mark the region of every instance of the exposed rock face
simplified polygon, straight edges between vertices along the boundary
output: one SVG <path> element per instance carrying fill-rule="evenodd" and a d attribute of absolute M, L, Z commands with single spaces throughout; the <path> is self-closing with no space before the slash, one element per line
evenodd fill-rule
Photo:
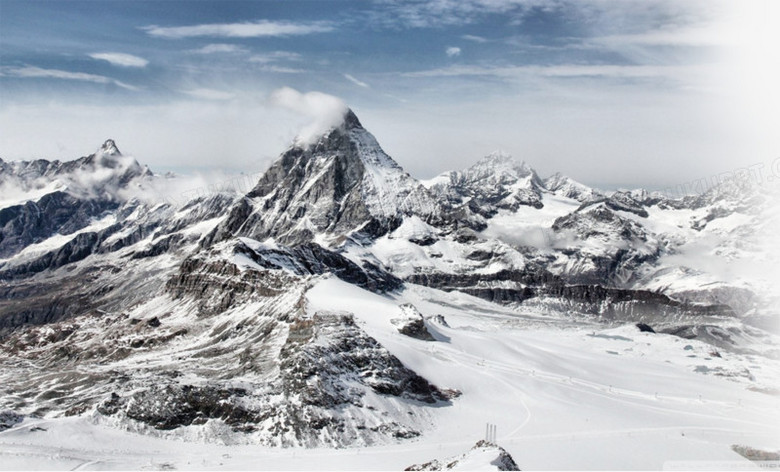
<path fill-rule="evenodd" d="M 424 317 L 417 309 L 414 305 L 408 304 L 399 305 L 404 316 L 391 321 L 398 329 L 400 333 L 413 338 L 428 341 L 435 341 L 435 339 L 428 330 L 425 325 Z"/>
<path fill-rule="evenodd" d="M 384 348 L 358 328 L 349 316 L 323 313 L 308 319 L 296 319 L 288 322 L 266 317 L 256 321 L 244 320 L 234 327 L 215 326 L 212 330 L 191 333 L 174 327 L 162 333 L 151 334 L 155 328 L 147 323 L 112 324 L 120 335 L 103 344 L 110 354 L 91 353 L 95 362 L 122 361 L 89 374 L 49 375 L 52 403 L 47 407 L 76 412 L 83 411 L 98 400 L 97 411 L 105 416 L 126 419 L 162 431 L 208 424 L 223 425 L 235 432 L 251 434 L 247 440 L 273 446 L 297 446 L 371 444 L 418 436 L 423 422 L 413 416 L 425 414 L 419 405 L 448 402 L 451 395 L 440 390 L 404 366 Z M 54 365 L 71 364 L 78 345 L 93 342 L 84 327 L 72 326 L 46 341 L 27 338 L 11 338 L 12 345 L 25 356 L 48 342 L 60 345 L 60 356 Z M 187 345 L 198 346 L 193 361 L 179 362 L 176 370 L 169 370 L 171 366 L 146 369 L 147 375 L 134 375 L 120 366 L 136 364 L 135 355 L 147 357 L 150 352 L 175 353 Z M 225 346 L 250 339 L 256 340 L 238 356 L 239 365 L 197 384 L 180 383 L 181 371 L 206 373 L 206 365 L 222 365 L 234 355 Z M 383 417 L 381 407 L 388 399 L 411 411 L 408 424 Z M 88 388 L 90 395 L 73 397 L 74 390 Z M 199 360 L 204 368 L 193 370 L 186 364 Z M 286 333 L 287 339 L 280 348 L 276 346 L 279 335 Z M 20 397 L 28 397 L 33 391 L 15 390 Z M 349 416 L 333 415 L 333 411 L 350 411 Z M 81 365 L 91 362 L 88 356 L 78 360 Z M 234 379 L 239 376 L 243 379 L 238 388 Z"/>
<path fill-rule="evenodd" d="M 387 292 L 401 288 L 403 281 L 367 261 L 363 261 L 361 266 L 335 252 L 323 248 L 315 243 L 305 243 L 291 248 L 280 246 L 271 247 L 256 243 L 240 241 L 234 249 L 234 253 L 247 256 L 255 263 L 263 268 L 279 270 L 285 270 L 296 275 L 316 275 L 330 273 L 343 280 L 374 292 Z"/>
<path fill-rule="evenodd" d="M 500 303 L 522 303 L 539 304 L 559 310 L 597 315 L 612 320 L 636 321 L 662 319 L 669 316 L 675 319 L 680 316 L 735 316 L 733 310 L 724 305 L 705 305 L 680 302 L 658 293 L 640 290 L 611 288 L 596 284 L 569 284 L 566 280 L 541 269 L 530 267 L 523 271 L 502 271 L 491 275 L 490 280 L 502 284 L 497 287 L 485 287 L 479 285 L 485 278 L 475 274 L 468 275 L 424 274 L 410 276 L 407 281 L 448 291 L 457 290 L 490 301 Z"/>
<path fill-rule="evenodd" d="M 655 333 L 655 331 L 651 326 L 644 323 L 638 323 L 635 325 L 639 330 L 640 332 Z"/>
<path fill-rule="evenodd" d="M 43 241 L 55 233 L 66 235 L 71 234 L 89 225 L 93 219 L 104 216 L 118 208 L 119 204 L 115 201 L 105 200 L 83 200 L 64 192 L 59 191 L 44 195 L 37 201 L 29 201 L 22 205 L 13 206 L 0 209 L 0 258 L 12 256 L 28 246 Z"/>
<path fill-rule="evenodd" d="M 243 269 L 205 257 L 188 259 L 178 275 L 170 279 L 164 294 L 140 304 L 128 314 L 82 316 L 40 327 L 14 331 L 5 338 L 0 363 L 9 376 L 24 365 L 10 363 L 9 353 L 16 359 L 35 359 L 36 365 L 47 365 L 47 369 L 19 377 L 5 388 L 21 408 L 34 401 L 37 413 L 80 414 L 96 406 L 99 413 L 128 427 L 166 431 L 189 427 L 225 428 L 247 436 L 245 441 L 277 446 L 367 445 L 418 436 L 428 425 L 424 404 L 446 404 L 452 397 L 404 366 L 399 360 L 355 324 L 350 315 L 330 313 L 305 314 L 303 297 L 308 286 L 305 279 L 280 270 Z M 382 413 L 389 408 L 402 408 L 408 415 L 388 417 Z M 46 392 L 40 392 L 41 377 L 46 377 Z M 190 382 L 181 381 L 184 372 Z M 149 365 L 148 359 L 160 359 Z"/>
<path fill-rule="evenodd" d="M 731 449 L 747 459 L 753 461 L 776 461 L 780 460 L 780 451 L 767 451 L 743 445 L 732 445 Z"/>
<path fill-rule="evenodd" d="M 258 422 L 258 415 L 254 415 L 238 404 L 240 398 L 246 396 L 246 391 L 241 389 L 222 389 L 210 386 L 200 387 L 189 385 L 167 385 L 163 386 L 153 386 L 148 389 L 135 393 L 126 400 L 114 393 L 96 409 L 104 415 L 115 415 L 122 411 L 127 418 L 149 425 L 157 429 L 169 430 L 184 426 L 203 424 L 212 419 L 219 419 L 239 431 L 248 430 L 248 421 Z"/>
<path fill-rule="evenodd" d="M 354 380 L 380 394 L 396 396 L 431 404 L 440 401 L 447 401 L 449 396 L 430 384 L 424 379 L 405 367 L 374 339 L 367 336 L 355 324 L 350 316 L 325 314 L 315 315 L 312 325 L 320 337 L 330 340 L 328 345 L 312 342 L 302 346 L 297 343 L 302 338 L 292 338 L 282 351 L 282 369 L 285 373 L 287 385 L 290 394 L 303 392 L 303 398 L 314 404 L 347 402 L 349 391 L 343 387 L 341 376 L 346 375 L 353 376 Z"/>
<path fill-rule="evenodd" d="M 0 334 L 26 324 L 44 324 L 98 311 L 118 309 L 158 293 L 176 268 L 158 263 L 157 255 L 184 259 L 187 248 L 196 247 L 202 232 L 194 230 L 205 221 L 218 219 L 233 200 L 232 196 L 218 194 L 213 196 L 195 199 L 179 209 L 167 204 L 150 207 L 135 200 L 126 202 L 96 224 L 95 220 L 87 221 L 96 231 L 81 230 L 73 235 L 56 234 L 52 238 L 61 240 L 56 244 L 46 244 L 38 251 L 25 250 L 0 263 Z"/>
<path fill-rule="evenodd" d="M 635 214 L 646 219 L 648 214 L 641 203 L 634 199 L 632 195 L 628 192 L 618 191 L 607 197 L 597 197 L 584 202 L 578 210 L 579 211 L 594 205 L 602 203 L 605 207 L 615 211 L 624 211 Z"/>
<path fill-rule="evenodd" d="M 617 319 L 629 321 L 640 320 L 647 318 L 652 319 L 685 315 L 694 316 L 714 315 L 719 316 L 735 316 L 728 306 L 685 304 L 658 293 L 640 290 L 631 290 L 608 288 L 598 285 L 567 285 L 558 283 L 546 287 L 545 293 L 555 298 L 567 301 L 576 310 L 598 314 L 609 319 Z"/>
<path fill-rule="evenodd" d="M 2 411 L 0 414 L 0 432 L 10 428 L 20 423 L 24 420 L 22 416 L 11 411 Z"/>
<path fill-rule="evenodd" d="M 668 334 L 680 337 L 684 339 L 696 339 L 707 343 L 726 351 L 738 352 L 742 352 L 737 346 L 736 339 L 747 336 L 762 336 L 761 332 L 749 327 L 745 327 L 741 329 L 734 327 L 726 329 L 719 326 L 702 322 L 704 323 L 678 324 L 673 324 L 657 331 L 664 334 Z"/>
<path fill-rule="evenodd" d="M 300 279 L 279 271 L 245 271 L 230 263 L 220 260 L 211 261 L 201 256 L 195 255 L 183 261 L 178 272 L 169 279 L 165 287 L 166 292 L 174 299 L 193 298 L 199 301 L 197 311 L 204 316 L 211 316 L 219 314 L 232 307 L 264 297 L 273 297 L 285 293 L 290 285 L 298 283 Z"/>
<path fill-rule="evenodd" d="M 118 225 L 113 225 L 98 232 L 83 232 L 76 235 L 62 246 L 28 262 L 22 263 L 6 270 L 0 269 L 0 276 L 8 279 L 33 274 L 47 270 L 52 270 L 81 260 L 96 252 L 101 243 L 119 229 Z"/>

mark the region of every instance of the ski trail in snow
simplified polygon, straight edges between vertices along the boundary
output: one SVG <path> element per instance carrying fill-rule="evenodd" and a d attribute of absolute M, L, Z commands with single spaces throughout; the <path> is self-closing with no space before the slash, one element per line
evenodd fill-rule
<path fill-rule="evenodd" d="M 492 379 L 502 384 L 514 393 L 514 396 L 526 412 L 526 417 L 509 433 L 500 437 L 511 437 L 519 431 L 529 423 L 532 417 L 532 413 L 524 398 L 524 394 L 521 389 L 505 380 L 495 373 L 491 373 L 489 369 L 483 369 L 489 365 L 476 356 L 454 349 L 449 345 L 447 349 L 453 360 L 457 357 L 466 358 L 474 362 L 469 362 L 461 359 L 458 363 L 460 367 L 465 367 L 477 373 L 485 374 L 489 375 Z"/>
<path fill-rule="evenodd" d="M 99 464 L 104 461 L 96 460 L 92 460 L 83 463 L 69 470 L 74 471 L 83 470 L 87 470 L 87 468 L 94 465 Z"/>
<path fill-rule="evenodd" d="M 675 396 L 662 394 L 658 396 L 635 390 L 614 387 L 585 379 L 550 373 L 493 360 L 486 360 L 478 356 L 463 351 L 451 350 L 450 353 L 477 362 L 481 362 L 483 367 L 509 374 L 527 377 L 534 380 L 544 382 L 588 394 L 598 396 L 630 405 L 652 410 L 705 418 L 717 418 L 757 426 L 765 426 L 765 424 L 727 416 L 710 415 L 686 410 L 647 404 L 645 401 L 653 401 L 676 402 L 683 406 L 703 402 L 697 398 Z M 727 407 L 737 408 L 739 403 L 713 400 L 708 399 L 705 403 Z M 514 390 L 518 389 L 502 379 L 496 373 L 491 376 Z M 530 411 L 524 402 L 523 406 L 529 411 L 529 418 L 524 422 L 523 427 L 530 419 Z M 469 365 L 464 361 L 462 365 Z"/>

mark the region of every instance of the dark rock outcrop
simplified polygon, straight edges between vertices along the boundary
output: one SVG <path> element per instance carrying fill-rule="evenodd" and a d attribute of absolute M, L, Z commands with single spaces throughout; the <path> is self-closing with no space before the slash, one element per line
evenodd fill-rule
<path fill-rule="evenodd" d="M 656 333 L 656 332 L 650 325 L 643 323 L 638 323 L 635 325 L 639 330 L 641 332 Z"/>
<path fill-rule="evenodd" d="M 234 253 L 245 255 L 258 265 L 266 269 L 286 271 L 296 275 L 316 275 L 330 273 L 343 280 L 374 292 L 386 292 L 399 289 L 403 284 L 401 280 L 366 260 L 361 266 L 337 253 L 326 249 L 315 243 L 306 243 L 291 247 L 260 248 L 254 249 L 239 241 L 234 249 Z"/>
<path fill-rule="evenodd" d="M 118 208 L 119 202 L 107 200 L 84 200 L 61 191 L 45 194 L 36 201 L 29 201 L 24 204 L 0 209 L 0 258 L 12 256 L 27 246 L 43 241 L 56 233 L 67 235 L 82 229 L 92 223 L 93 219 L 99 218 Z"/>
<path fill-rule="evenodd" d="M 403 314 L 402 317 L 391 320 L 401 334 L 417 339 L 427 341 L 434 341 L 436 340 L 427 329 L 424 318 L 414 305 L 408 304 L 404 304 L 399 306 Z"/>
<path fill-rule="evenodd" d="M 23 421 L 24 417 L 12 411 L 2 411 L 0 414 L 0 432 L 13 427 Z"/>

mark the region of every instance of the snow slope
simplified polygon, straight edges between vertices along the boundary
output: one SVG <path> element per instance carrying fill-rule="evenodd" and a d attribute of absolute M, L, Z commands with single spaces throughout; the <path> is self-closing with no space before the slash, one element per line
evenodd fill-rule
<path fill-rule="evenodd" d="M 674 466 L 673 461 L 701 461 L 729 467 L 748 463 L 730 449 L 734 443 L 771 450 L 777 447 L 780 419 L 780 402 L 776 394 L 780 370 L 776 362 L 758 357 L 729 354 L 714 357 L 711 345 L 666 335 L 640 333 L 633 325 L 609 328 L 583 323 L 575 324 L 532 314 L 523 315 L 468 296 L 447 294 L 415 285 L 389 297 L 374 294 L 326 275 L 307 294 L 307 312 L 337 311 L 353 313 L 362 327 L 403 362 L 437 384 L 459 389 L 463 393 L 451 406 L 431 410 L 432 428 L 420 439 L 369 448 L 287 450 L 169 441 L 118 431 L 92 422 L 89 418 L 27 419 L 22 424 L 0 433 L 1 469 L 40 467 L 95 469 L 248 469 L 399 470 L 413 464 L 460 454 L 483 436 L 486 423 L 497 424 L 497 442 L 511 454 L 521 469 L 627 469 L 646 470 Z M 401 302 L 414 304 L 426 318 L 426 324 L 438 342 L 411 339 L 399 333 L 391 320 L 401 315 Z M 407 415 L 402 409 L 390 415 Z M 443 315 L 444 323 L 432 315 Z"/>

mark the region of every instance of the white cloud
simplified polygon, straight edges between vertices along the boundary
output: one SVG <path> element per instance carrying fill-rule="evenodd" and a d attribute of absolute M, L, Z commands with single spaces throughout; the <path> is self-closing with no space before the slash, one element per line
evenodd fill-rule
<path fill-rule="evenodd" d="M 113 52 L 106 52 L 102 53 L 94 53 L 87 55 L 90 57 L 97 60 L 101 60 L 109 62 L 110 64 L 122 67 L 129 67 L 142 68 L 148 65 L 149 61 L 143 58 L 129 54 Z"/>
<path fill-rule="evenodd" d="M 248 52 L 248 49 L 240 45 L 219 43 L 212 43 L 204 46 L 191 52 L 199 54 L 220 54 L 218 53 L 231 54 L 244 53 Z"/>
<path fill-rule="evenodd" d="M 343 74 L 343 75 L 346 79 L 355 84 L 361 87 L 366 88 L 370 88 L 370 86 L 366 83 L 360 80 L 349 74 Z"/>
<path fill-rule="evenodd" d="M 342 100 L 334 96 L 319 92 L 302 93 L 289 87 L 284 87 L 273 92 L 270 97 L 270 102 L 275 105 L 305 116 L 313 120 L 301 130 L 296 140 L 298 144 L 306 146 L 313 144 L 324 133 L 342 123 L 348 108 Z"/>
<path fill-rule="evenodd" d="M 235 94 L 228 92 L 217 90 L 205 88 L 196 88 L 198 89 L 186 90 L 182 92 L 186 94 L 194 97 L 199 98 L 210 100 L 229 100 L 235 97 Z"/>
<path fill-rule="evenodd" d="M 33 66 L 19 67 L 5 68 L 0 71 L 0 75 L 11 77 L 26 78 L 47 78 L 90 82 L 104 84 L 112 84 L 128 90 L 138 91 L 138 88 L 109 77 L 93 74 L 86 73 L 65 71 L 56 69 L 45 69 Z"/>
<path fill-rule="evenodd" d="M 446 55 L 449 57 L 455 57 L 460 55 L 462 50 L 458 47 L 448 47 L 445 51 Z"/>
<path fill-rule="evenodd" d="M 261 20 L 263 21 L 236 23 L 206 24 L 174 27 L 163 27 L 155 25 L 147 26 L 140 28 L 152 36 L 164 38 L 177 39 L 193 37 L 217 37 L 240 38 L 267 37 L 279 37 L 331 32 L 335 29 L 330 23 L 324 22 L 296 23 L 292 22 Z"/>

